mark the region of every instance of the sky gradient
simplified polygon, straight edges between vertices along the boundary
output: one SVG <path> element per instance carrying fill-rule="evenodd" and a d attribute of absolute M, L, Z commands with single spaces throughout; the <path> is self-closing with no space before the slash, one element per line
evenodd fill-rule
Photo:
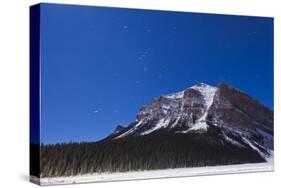
<path fill-rule="evenodd" d="M 180 91 L 199 82 L 215 85 L 221 82 L 227 83 L 251 95 L 273 110 L 273 19 L 261 17 L 231 16 L 211 14 L 200 14 L 144 10 L 107 8 L 86 6 L 76 6 L 52 4 L 41 4 L 41 92 L 42 106 L 41 125 L 41 141 L 44 143 L 95 141 L 103 138 L 110 134 L 118 124 L 128 124 L 134 120 L 140 107 L 148 103 L 156 96 Z"/>

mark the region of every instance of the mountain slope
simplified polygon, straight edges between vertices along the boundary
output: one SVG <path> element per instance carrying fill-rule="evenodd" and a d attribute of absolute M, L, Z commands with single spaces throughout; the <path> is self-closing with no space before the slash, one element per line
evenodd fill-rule
<path fill-rule="evenodd" d="M 180 92 L 157 97 L 149 104 L 141 108 L 137 116 L 135 121 L 118 133 L 110 135 L 107 139 L 117 139 L 134 136 L 141 136 L 157 132 L 175 134 L 205 133 L 210 129 L 219 128 L 220 134 L 217 135 L 217 139 L 226 141 L 237 147 L 250 147 L 253 151 L 257 152 L 266 160 L 271 157 L 273 148 L 273 112 L 253 98 L 246 94 L 226 84 L 221 84 L 217 87 L 206 85 L 208 84 L 200 83 Z"/>

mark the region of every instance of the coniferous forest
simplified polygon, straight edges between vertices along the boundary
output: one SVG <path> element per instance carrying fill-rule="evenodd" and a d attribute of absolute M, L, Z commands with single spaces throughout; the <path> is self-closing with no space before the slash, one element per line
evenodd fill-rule
<path fill-rule="evenodd" d="M 209 129 L 207 134 L 169 134 L 159 133 L 142 136 L 134 136 L 117 139 L 106 139 L 96 142 L 67 143 L 51 144 L 47 145 L 41 144 L 40 149 L 40 175 L 34 170 L 33 175 L 42 177 L 69 176 L 90 173 L 115 172 L 119 172 L 143 170 L 149 170 L 173 168 L 210 166 L 249 163 L 264 162 L 264 159 L 257 153 L 250 151 L 250 147 L 237 147 L 217 138 L 218 134 L 215 129 Z M 31 145 L 31 148 L 36 148 L 36 145 Z"/>

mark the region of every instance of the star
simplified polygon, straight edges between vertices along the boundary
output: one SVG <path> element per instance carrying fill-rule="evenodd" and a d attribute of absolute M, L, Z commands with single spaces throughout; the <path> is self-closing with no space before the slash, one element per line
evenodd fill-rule
<path fill-rule="evenodd" d="M 144 67 L 143 70 L 145 72 L 147 72 L 148 68 L 147 70 L 147 67 Z"/>
<path fill-rule="evenodd" d="M 147 56 L 148 52 L 146 51 L 142 52 L 138 57 L 138 61 L 139 59 L 141 61 L 142 60 Z"/>

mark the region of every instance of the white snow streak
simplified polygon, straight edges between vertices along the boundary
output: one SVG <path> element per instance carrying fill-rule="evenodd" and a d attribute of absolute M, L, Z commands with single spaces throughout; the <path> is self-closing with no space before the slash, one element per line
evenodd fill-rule
<path fill-rule="evenodd" d="M 206 106 L 206 110 L 202 117 L 197 120 L 194 126 L 189 129 L 190 130 L 207 130 L 208 126 L 206 122 L 206 118 L 207 118 L 208 111 L 213 102 L 214 97 L 217 90 L 217 88 L 215 87 L 204 84 L 201 85 L 203 86 L 196 86 L 190 87 L 198 91 L 202 94 L 205 101 Z"/>
<path fill-rule="evenodd" d="M 187 133 L 191 131 L 195 131 L 200 130 L 207 131 L 208 127 L 209 126 L 205 123 L 207 122 L 200 121 L 202 122 L 196 122 L 192 127 L 185 131 L 182 131 L 182 133 Z"/>
<path fill-rule="evenodd" d="M 206 105 L 206 109 L 204 113 L 195 123 L 192 127 L 187 130 L 183 131 L 180 132 L 183 133 L 187 133 L 191 131 L 201 130 L 206 131 L 207 131 L 208 127 L 208 123 L 207 125 L 206 120 L 208 112 L 208 111 L 213 102 L 214 97 L 217 90 L 217 88 L 215 87 L 204 84 L 201 84 L 193 86 L 191 88 L 196 90 L 200 92 L 203 96 Z"/>
<path fill-rule="evenodd" d="M 212 104 L 213 102 L 214 96 L 217 90 L 217 88 L 206 84 L 202 84 L 199 86 L 196 85 L 191 87 L 191 88 L 196 90 L 200 92 L 203 96 L 206 103 L 207 109 L 208 110 Z"/>
<path fill-rule="evenodd" d="M 178 116 L 174 123 L 171 125 L 171 129 L 172 128 L 177 125 L 180 119 L 180 116 Z"/>
<path fill-rule="evenodd" d="M 179 92 L 167 95 L 164 96 L 164 97 L 172 99 L 176 99 L 183 98 L 184 94 L 184 91 L 181 91 Z"/>
<path fill-rule="evenodd" d="M 142 122 L 143 121 L 139 121 L 135 126 L 124 133 L 115 138 L 116 139 L 121 138 L 128 135 L 137 129 L 137 128 Z"/>
<path fill-rule="evenodd" d="M 141 135 L 145 135 L 153 132 L 158 129 L 162 128 L 166 128 L 168 125 L 170 121 L 170 119 L 160 119 L 156 125 L 152 128 L 142 133 L 141 134 Z"/>
<path fill-rule="evenodd" d="M 274 161 L 273 160 L 273 151 L 271 150 L 267 150 L 269 153 L 269 155 L 266 154 L 259 150 L 251 141 L 246 138 L 242 137 L 243 140 L 253 149 L 257 151 L 260 155 L 262 157 L 268 162 Z M 256 141 L 255 144 L 257 144 Z M 263 147 L 262 145 L 261 147 Z"/>
<path fill-rule="evenodd" d="M 240 147 L 246 147 L 242 145 L 242 144 L 235 140 L 229 137 L 224 133 L 225 134 L 223 134 L 226 140 L 227 141 L 231 143 Z"/>

